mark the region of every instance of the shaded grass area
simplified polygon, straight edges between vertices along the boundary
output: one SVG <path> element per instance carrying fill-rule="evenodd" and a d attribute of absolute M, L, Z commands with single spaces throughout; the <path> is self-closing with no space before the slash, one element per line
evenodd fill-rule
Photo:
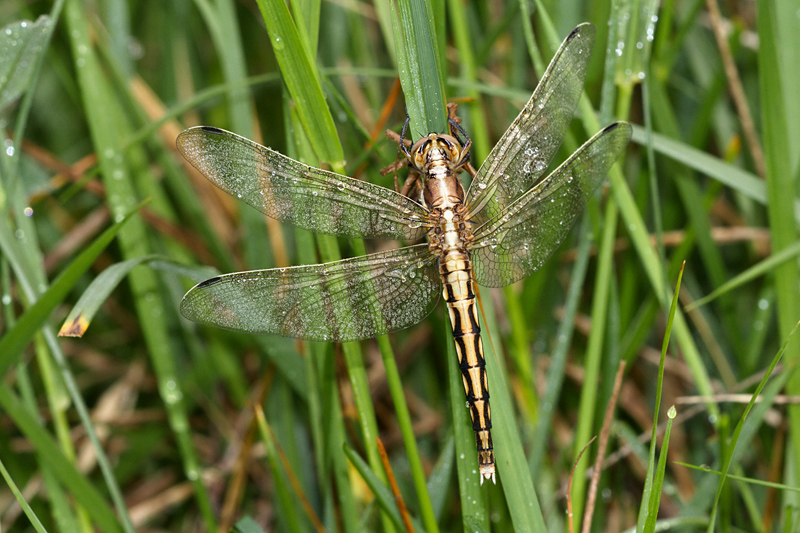
<path fill-rule="evenodd" d="M 240 531 L 373 530 L 565 530 L 568 499 L 573 527 L 596 531 L 659 528 L 771 531 L 796 529 L 795 499 L 800 448 L 800 410 L 783 395 L 796 393 L 798 297 L 797 180 L 800 175 L 799 20 L 786 4 L 720 5 L 699 2 L 654 4 L 437 2 L 357 3 L 207 1 L 92 4 L 71 0 L 45 5 L 7 4 L 0 14 L 0 97 L 5 136 L 0 169 L 0 282 L 2 294 L 0 469 L 6 481 L 0 523 L 5 530 L 226 530 L 238 521 Z M 455 102 L 479 164 L 524 104 L 560 41 L 583 20 L 595 24 L 598 34 L 584 97 L 555 164 L 603 126 L 620 118 L 636 125 L 633 143 L 566 242 L 541 270 L 505 290 L 481 290 L 482 319 L 497 416 L 496 444 L 514 452 L 515 469 L 498 470 L 498 485 L 478 486 L 474 443 L 443 305 L 418 326 L 376 340 L 335 345 L 245 335 L 193 325 L 180 317 L 177 308 L 184 291 L 210 273 L 321 262 L 377 250 L 380 244 L 316 236 L 272 222 L 220 192 L 178 157 L 173 141 L 184 127 L 205 123 L 235 131 L 298 159 L 389 187 L 396 181 L 378 170 L 397 160 L 397 145 L 383 137 L 385 127 L 398 131 L 405 117 L 396 78 L 399 71 L 415 138 L 442 123 L 442 99 Z M 68 315 L 82 296 L 102 303 L 95 315 Z M 57 339 L 55 332 L 67 316 L 84 337 Z M 591 488 L 599 436 L 606 443 L 602 473 Z M 621 362 L 626 364 L 615 406 L 614 379 Z M 702 307 L 685 306 L 721 288 Z M 686 261 L 678 293 L 678 267 Z M 668 430 L 668 454 L 660 447 Z"/>

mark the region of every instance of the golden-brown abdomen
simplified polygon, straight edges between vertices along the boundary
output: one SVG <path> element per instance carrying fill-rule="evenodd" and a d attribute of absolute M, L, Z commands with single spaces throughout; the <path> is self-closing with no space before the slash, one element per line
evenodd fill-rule
<path fill-rule="evenodd" d="M 459 364 L 476 439 L 481 479 L 495 479 L 495 464 L 491 432 L 491 418 L 488 387 L 483 349 L 481 340 L 471 263 L 468 253 L 463 251 L 450 250 L 440 259 L 439 268 L 444 287 L 444 294 L 452 327 Z"/>

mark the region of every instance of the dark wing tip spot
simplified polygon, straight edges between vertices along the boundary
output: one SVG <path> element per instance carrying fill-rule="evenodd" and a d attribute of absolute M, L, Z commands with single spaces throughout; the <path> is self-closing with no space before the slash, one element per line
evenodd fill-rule
<path fill-rule="evenodd" d="M 614 130 L 618 128 L 627 129 L 631 129 L 631 127 L 629 123 L 625 121 L 618 121 L 606 126 L 603 130 L 603 132 L 609 132 Z"/>
<path fill-rule="evenodd" d="M 594 33 L 594 26 L 590 23 L 580 23 L 576 28 L 575 27 L 569 35 L 565 40 L 565 44 L 571 41 L 575 38 L 580 34 L 589 32 Z"/>
<path fill-rule="evenodd" d="M 624 136 L 626 132 L 629 141 L 632 134 L 632 128 L 628 122 L 622 121 L 617 122 L 613 123 L 603 129 L 602 132 L 604 134 L 609 133 L 615 130 L 620 129 L 620 134 Z"/>
<path fill-rule="evenodd" d="M 226 133 L 221 129 L 216 127 L 210 126 L 201 126 L 198 128 L 205 132 L 220 135 Z"/>
<path fill-rule="evenodd" d="M 196 288 L 203 288 L 211 286 L 222 281 L 222 277 L 218 276 L 216 276 L 203 281 L 196 286 Z"/>

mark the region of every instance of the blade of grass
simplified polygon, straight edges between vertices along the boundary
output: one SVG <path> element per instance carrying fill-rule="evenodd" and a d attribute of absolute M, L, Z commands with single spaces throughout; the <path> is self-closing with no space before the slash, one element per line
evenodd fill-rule
<path fill-rule="evenodd" d="M 346 455 L 352 464 L 362 477 L 372 492 L 379 506 L 391 520 L 392 524 L 399 530 L 405 530 L 401 516 L 391 492 L 375 474 L 368 464 L 350 447 L 346 445 L 343 448 Z M 424 529 L 412 516 L 411 520 L 415 531 L 423 531 Z"/>
<path fill-rule="evenodd" d="M 27 121 L 33 103 L 34 91 L 28 91 L 24 96 L 17 115 L 14 131 L 14 139 L 22 139 L 27 125 Z M 52 7 L 49 16 L 49 22 L 45 37 L 41 43 L 41 49 L 46 50 L 50 43 L 54 30 L 58 25 L 65 0 L 57 0 Z M 40 75 L 45 54 L 41 53 L 36 55 L 33 61 L 33 73 L 30 80 L 32 86 L 36 85 Z M 9 166 L 10 174 L 14 180 L 18 179 L 20 151 L 15 151 L 13 155 L 11 164 Z"/>
<path fill-rule="evenodd" d="M 461 70 L 461 77 L 470 82 L 475 82 L 478 78 L 478 68 L 473 50 L 473 40 L 469 32 L 470 27 L 467 18 L 468 6 L 457 0 L 448 0 L 448 12 L 457 50 L 459 54 L 459 66 Z M 488 133 L 487 121 L 482 109 L 483 103 L 480 93 L 475 88 L 467 90 L 467 97 L 471 100 L 467 104 L 469 123 L 469 131 L 473 142 L 471 150 L 474 161 L 483 161 L 491 149 Z"/>
<path fill-rule="evenodd" d="M 429 530 L 436 530 L 436 526 L 412 427 L 405 403 L 404 395 L 388 341 L 384 338 L 379 344 L 389 380 L 390 389 L 400 419 L 405 443 L 413 470 L 415 485 L 426 525 Z M 378 432 L 361 351 L 358 343 L 344 343 L 342 347 L 358 410 L 364 444 L 370 463 L 380 477 L 384 478 L 376 443 Z M 287 79 L 287 84 L 295 99 L 295 109 L 300 122 L 303 116 L 302 111 L 316 115 L 324 113 L 332 126 L 333 122 L 328 106 L 322 97 L 321 79 L 314 64 L 310 63 L 298 35 L 297 40 L 288 39 L 281 50 L 276 50 L 276 55 L 286 53 L 281 68 L 285 78 L 295 79 L 311 68 L 315 76 L 305 79 L 304 86 L 312 85 L 311 80 L 318 85 L 315 90 L 308 90 L 310 94 L 319 95 L 319 100 L 297 99 Z M 318 155 L 326 153 L 342 154 L 342 147 L 335 133 L 328 139 L 320 138 L 324 132 L 315 131 L 305 135 L 299 135 L 300 131 L 295 130 L 298 135 L 297 142 L 301 153 L 309 152 L 304 150 L 306 143 Z M 276 36 L 297 34 L 298 30 L 285 10 L 285 5 L 267 5 L 271 2 L 261 1 L 262 13 L 266 17 L 270 10 L 280 13 L 279 26 L 270 31 L 274 43 Z M 335 261 L 342 257 L 335 236 L 317 235 L 317 241 L 323 262 Z M 343 155 L 332 162 L 332 170 L 344 174 Z M 353 245 L 356 253 L 362 255 L 366 253 L 363 242 L 357 241 Z"/>
<path fill-rule="evenodd" d="M 141 264 L 152 260 L 158 256 L 152 255 L 133 259 L 112 265 L 103 271 L 98 277 L 94 279 L 83 293 L 65 320 L 59 332 L 59 336 L 82 337 L 100 306 L 116 288 L 121 281 L 132 269 Z"/>
<path fill-rule="evenodd" d="M 529 470 L 523 466 L 527 464 L 516 418 L 506 368 L 496 350 L 495 342 L 502 338 L 491 298 L 482 298 L 481 303 L 481 318 L 485 325 L 484 344 L 486 369 L 491 397 L 492 431 L 498 471 L 509 512 L 515 531 L 545 531 L 546 527 L 540 507 L 537 493 Z"/>
<path fill-rule="evenodd" d="M 653 147 L 656 152 L 671 158 L 690 168 L 710 177 L 751 199 L 766 205 L 767 201 L 767 191 L 765 183 L 752 173 L 725 162 L 720 159 L 698 149 L 659 133 L 653 132 L 652 138 Z M 644 145 L 647 141 L 645 129 L 640 126 L 633 125 L 633 132 L 632 141 Z M 800 221 L 800 204 L 795 203 L 793 210 L 796 219 Z"/>
<path fill-rule="evenodd" d="M 637 521 L 637 532 L 645 530 L 649 520 L 657 518 L 658 510 L 658 499 L 654 500 L 653 491 L 660 494 L 661 484 L 658 484 L 654 472 L 656 468 L 655 459 L 657 441 L 658 419 L 660 410 L 664 376 L 664 368 L 675 315 L 677 309 L 678 299 L 685 263 L 683 264 L 679 273 L 675 288 L 662 344 L 661 353 L 659 362 L 653 421 L 648 460 L 648 465 L 639 513 Z M 662 458 L 666 458 L 666 445 L 662 443 Z M 661 478 L 663 482 L 663 472 Z"/>
<path fill-rule="evenodd" d="M 648 505 L 649 509 L 648 517 L 644 527 L 645 533 L 652 533 L 656 531 L 656 523 L 664 479 L 669 441 L 673 420 L 677 414 L 674 406 L 671 406 L 666 414 L 669 418 L 662 443 L 661 452 L 657 466 L 655 470 L 655 474 L 650 495 L 650 500 Z"/>
<path fill-rule="evenodd" d="M 437 521 L 441 519 L 446 504 L 450 489 L 450 482 L 455 462 L 455 441 L 452 435 L 446 441 L 439 458 L 436 463 L 428 479 L 428 492 L 431 494 L 432 504 Z"/>
<path fill-rule="evenodd" d="M 310 141 L 319 160 L 330 163 L 336 172 L 343 164 L 344 156 L 332 118 L 321 88 L 321 79 L 311 52 L 307 47 L 307 39 L 301 37 L 299 32 L 293 21 L 285 3 L 272 0 L 257 0 L 270 37 L 272 46 L 282 73 L 283 79 L 294 101 L 299 119 L 306 136 Z"/>
<path fill-rule="evenodd" d="M 618 206 L 626 229 L 655 295 L 664 308 L 671 295 L 665 285 L 661 264 L 656 250 L 652 247 L 646 225 L 628 185 L 619 167 L 615 165 L 609 173 L 612 194 Z M 699 352 L 682 314 L 679 311 L 676 315 L 675 328 L 676 338 L 683 352 L 684 357 L 695 379 L 698 390 L 705 394 L 712 394 L 711 381 L 704 366 Z M 579 112 L 586 131 L 591 132 L 597 131 L 600 127 L 596 114 L 588 98 L 582 97 L 579 103 Z M 543 17 L 548 39 L 554 47 L 559 41 L 552 24 L 547 24 L 547 19 Z M 718 419 L 718 407 L 712 402 L 706 405 L 713 418 Z M 610 49 L 606 53 L 616 53 Z"/>
<path fill-rule="evenodd" d="M 292 483 L 292 473 L 281 468 L 280 454 L 273 436 L 272 430 L 267 422 L 265 415 L 261 406 L 255 406 L 256 418 L 261 440 L 265 444 L 268 462 L 274 478 L 276 480 L 278 497 L 281 501 L 281 507 L 284 517 L 288 521 L 287 525 L 291 531 L 303 531 L 296 519 L 301 515 L 295 508 L 295 500 L 299 498 L 301 503 L 305 503 L 305 514 L 317 531 L 325 531 L 313 510 L 307 506 L 308 502 L 298 489 L 296 479 Z M 289 485 L 296 490 L 290 492 Z"/>
<path fill-rule="evenodd" d="M 750 400 L 738 422 L 731 437 L 730 443 L 727 447 L 727 451 L 722 458 L 722 464 L 721 473 L 709 519 L 708 532 L 713 533 L 719 502 L 729 470 L 733 461 L 738 457 L 737 450 L 737 445 L 746 420 L 758 397 L 772 374 L 773 371 L 783 356 L 792 340 L 800 322 L 797 322 L 784 343 L 774 357 L 755 390 Z M 796 366 L 796 361 L 789 361 L 789 368 L 785 369 L 786 375 L 791 377 L 792 371 Z"/>
<path fill-rule="evenodd" d="M 800 493 L 800 487 L 779 483 L 767 481 L 759 479 L 736 475 L 728 473 L 727 478 L 753 485 L 766 487 L 789 492 L 796 492 Z M 686 467 L 699 472 L 715 474 L 722 476 L 722 472 L 717 470 L 712 469 L 705 466 L 700 466 L 678 461 L 673 464 Z"/>
<path fill-rule="evenodd" d="M 123 153 L 122 144 L 132 133 L 130 124 L 123 114 L 109 111 L 122 108 L 94 50 L 84 7 L 76 0 L 70 0 L 66 5 L 65 14 L 76 73 L 93 145 L 97 153 L 107 197 L 113 217 L 127 211 L 138 196 L 130 164 L 147 160 L 136 146 Z M 164 301 L 165 295 L 154 273 L 146 269 L 131 271 L 130 279 L 136 311 L 142 326 L 141 330 L 158 379 L 159 392 L 167 410 L 170 425 L 176 437 L 182 460 L 185 474 L 193 485 L 195 497 L 207 529 L 215 530 L 215 521 L 208 494 L 201 478 L 200 468 L 194 450 L 179 376 L 176 369 L 168 323 L 163 318 L 167 313 L 168 303 Z M 141 221 L 135 219 L 118 235 L 123 256 L 127 259 L 151 253 L 147 232 Z M 140 179 L 148 175 L 146 169 L 138 165 L 136 177 Z"/>
<path fill-rule="evenodd" d="M 760 42 L 758 53 L 758 72 L 761 103 L 762 129 L 765 157 L 769 223 L 773 251 L 779 252 L 795 243 L 799 238 L 796 221 L 792 215 L 796 197 L 796 177 L 792 163 L 788 157 L 792 144 L 790 140 L 783 91 L 783 84 L 781 70 L 782 56 L 791 56 L 796 52 L 783 49 L 789 43 L 788 34 L 797 32 L 800 28 L 796 20 L 790 27 L 787 21 L 780 22 L 782 17 L 791 16 L 788 7 L 780 7 L 772 2 L 761 0 L 758 4 L 758 30 Z M 777 319 L 781 338 L 788 338 L 800 314 L 800 300 L 797 296 L 797 288 L 800 283 L 800 272 L 796 260 L 784 264 L 774 270 L 778 314 Z M 790 450 L 794 464 L 800 464 L 800 406 L 789 406 L 788 411 L 789 418 Z M 794 339 L 786 346 L 786 359 L 793 364 L 800 356 L 800 339 Z M 786 391 L 790 394 L 800 394 L 800 373 L 789 380 Z M 796 471 L 794 484 L 800 483 L 800 471 Z"/>
<path fill-rule="evenodd" d="M 36 22 L 22 21 L 9 24 L 0 30 L 0 110 L 3 110 L 20 96 L 23 92 L 29 88 L 38 64 L 38 57 L 44 48 L 49 34 L 50 20 L 48 16 L 42 16 Z"/>
<path fill-rule="evenodd" d="M 575 322 L 588 264 L 593 241 L 589 228 L 588 218 L 584 217 L 580 230 L 576 261 L 570 273 L 570 282 L 565 299 L 563 318 L 560 322 L 556 335 L 556 344 L 551 353 L 551 359 L 546 378 L 547 387 L 540 403 L 539 418 L 533 434 L 533 443 L 529 459 L 532 478 L 537 478 L 552 429 L 552 423 L 557 403 L 566 374 L 567 357 L 575 327 Z"/>
<path fill-rule="evenodd" d="M 613 272 L 613 253 L 618 217 L 618 209 L 614 203 L 609 203 L 606 207 L 605 219 L 603 223 L 603 230 L 598 249 L 596 282 L 592 300 L 592 308 L 591 313 L 592 325 L 588 340 L 584 363 L 585 373 L 581 390 L 577 422 L 573 444 L 573 457 L 578 457 L 591 438 L 597 413 L 596 405 L 599 394 L 600 373 L 604 344 L 604 334 L 607 327 L 611 280 Z M 586 461 L 579 461 L 574 468 L 571 493 L 572 499 L 572 515 L 576 524 L 581 524 L 587 480 L 586 473 L 589 464 L 588 457 Z"/>
<path fill-rule="evenodd" d="M 773 271 L 782 264 L 800 255 L 800 240 L 781 250 L 734 277 L 716 289 L 706 296 L 697 300 L 686 306 L 685 310 L 690 311 L 698 308 L 706 304 L 720 296 L 730 292 L 755 279 Z"/>
<path fill-rule="evenodd" d="M 30 506 L 7 470 L 4 463 L 0 460 L 0 473 L 23 511 L 37 532 L 43 533 L 47 531 L 36 514 Z"/>
<path fill-rule="evenodd" d="M 0 383 L 0 405 L 5 413 L 13 420 L 15 424 L 28 439 L 43 461 L 45 461 L 63 486 L 69 487 L 71 493 L 78 502 L 90 513 L 96 524 L 101 530 L 110 532 L 123 531 L 114 512 L 100 493 L 64 454 L 53 439 L 24 406 L 21 401 L 7 385 Z M 133 531 L 132 527 L 126 530 Z"/>
<path fill-rule="evenodd" d="M 0 375 L 4 375 L 10 366 L 15 363 L 18 356 L 34 335 L 46 321 L 56 306 L 60 304 L 79 279 L 89 268 L 100 254 L 112 241 L 123 227 L 139 209 L 144 204 L 139 204 L 119 221 L 105 231 L 70 264 L 53 283 L 50 287 L 25 313 L 19 320 L 15 326 L 0 339 Z M 13 241 L 13 236 L 10 232 L 10 228 L 5 224 L 0 224 L 0 249 L 8 250 Z M 25 277 L 25 272 L 17 271 L 19 277 Z"/>
<path fill-rule="evenodd" d="M 428 0 L 393 0 L 392 23 L 399 77 L 403 88 L 412 137 L 417 138 L 431 132 L 447 133 L 446 101 L 443 83 L 442 65 L 439 65 L 438 41 L 435 36 L 435 23 L 432 8 Z"/>

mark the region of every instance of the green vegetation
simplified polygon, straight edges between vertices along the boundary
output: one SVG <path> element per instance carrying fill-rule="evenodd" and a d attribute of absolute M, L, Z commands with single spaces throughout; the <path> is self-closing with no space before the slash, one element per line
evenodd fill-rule
<path fill-rule="evenodd" d="M 800 340 L 791 335 L 800 317 L 798 245 L 800 154 L 800 18 L 792 2 L 727 3 L 720 15 L 714 2 L 580 2 L 476 2 L 399 0 L 395 3 L 207 0 L 147 2 L 57 0 L 51 3 L 4 2 L 0 10 L 0 112 L 4 135 L 0 163 L 0 473 L 4 480 L 0 529 L 17 531 L 266 530 L 564 531 L 590 519 L 586 530 L 791 531 L 799 528 L 800 407 L 787 400 L 800 394 Z M 204 123 L 234 131 L 303 161 L 392 188 L 396 181 L 378 171 L 397 160 L 397 144 L 383 136 L 386 128 L 399 132 L 405 117 L 401 80 L 414 138 L 444 124 L 444 101 L 456 101 L 478 165 L 526 102 L 560 41 L 584 20 L 597 26 L 597 38 L 583 100 L 555 163 L 612 120 L 634 123 L 634 140 L 565 243 L 542 269 L 506 290 L 480 290 L 498 459 L 498 484 L 478 485 L 474 440 L 443 304 L 418 326 L 374 340 L 337 345 L 244 335 L 189 323 L 177 311 L 184 291 L 215 273 L 323 262 L 376 250 L 376 243 L 320 236 L 278 224 L 214 188 L 176 153 L 175 138 L 186 127 Z M 83 337 L 56 337 L 66 318 L 66 331 L 86 331 Z M 593 480 L 598 454 L 605 461 Z M 613 384 L 623 362 L 619 392 Z"/>

